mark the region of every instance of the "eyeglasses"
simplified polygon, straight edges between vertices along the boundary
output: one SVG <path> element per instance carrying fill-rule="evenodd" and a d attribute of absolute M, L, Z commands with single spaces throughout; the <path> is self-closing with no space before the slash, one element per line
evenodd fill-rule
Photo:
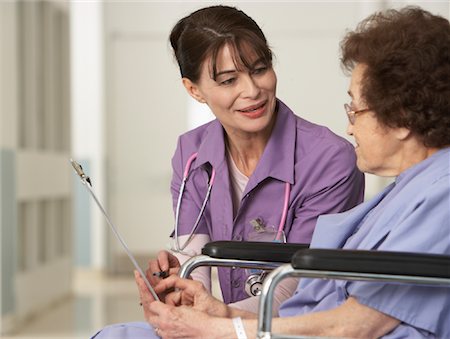
<path fill-rule="evenodd" d="M 349 104 L 344 104 L 344 108 L 346 112 L 348 119 L 351 125 L 353 125 L 355 122 L 356 118 L 356 114 L 364 113 L 369 111 L 372 109 L 368 108 L 357 110 L 353 110 Z"/>

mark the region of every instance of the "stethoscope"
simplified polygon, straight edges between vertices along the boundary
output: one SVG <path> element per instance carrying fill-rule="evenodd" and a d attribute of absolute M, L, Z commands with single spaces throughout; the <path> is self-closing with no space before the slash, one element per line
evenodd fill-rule
<path fill-rule="evenodd" d="M 183 196 L 188 179 L 192 163 L 197 157 L 198 153 L 193 153 L 188 159 L 184 169 L 182 182 L 179 190 L 175 214 L 174 238 L 171 250 L 177 253 L 189 256 L 196 255 L 191 251 L 185 251 L 187 245 L 191 242 L 206 208 L 207 203 L 208 203 L 215 178 L 215 171 L 212 167 L 211 173 L 208 177 L 207 190 L 198 215 L 187 239 L 184 243 L 180 246 L 178 234 L 180 213 Z M 278 242 L 284 242 L 284 228 L 287 216 L 291 186 L 287 181 L 285 185 L 283 209 L 279 225 L 277 229 L 276 235 L 273 241 Z M 245 289 L 249 295 L 259 295 L 261 286 L 265 276 L 265 272 L 256 274 L 256 273 L 249 275 L 246 282 L 246 287 Z"/>
<path fill-rule="evenodd" d="M 185 166 L 183 174 L 183 179 L 179 191 L 176 208 L 175 215 L 174 238 L 173 245 L 171 249 L 173 251 L 184 255 L 191 256 L 196 255 L 191 251 L 185 251 L 185 249 L 192 239 L 199 225 L 201 219 L 203 215 L 207 204 L 209 200 L 215 177 L 215 171 L 213 167 L 210 175 L 208 177 L 207 190 L 202 204 L 198 215 L 190 233 L 187 239 L 181 247 L 180 245 L 178 235 L 179 223 L 179 219 L 181 207 L 182 199 L 185 189 L 186 184 L 189 176 L 190 168 L 192 163 L 197 157 L 198 153 L 193 153 L 188 159 Z"/>

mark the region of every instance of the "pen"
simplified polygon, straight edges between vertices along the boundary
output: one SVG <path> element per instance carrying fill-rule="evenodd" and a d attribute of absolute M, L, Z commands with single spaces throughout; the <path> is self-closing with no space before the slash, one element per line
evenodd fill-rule
<path fill-rule="evenodd" d="M 167 277 L 168 277 L 169 273 L 168 275 L 168 272 L 164 271 L 158 271 L 160 272 L 155 272 L 154 271 L 153 276 L 155 276 L 159 277 L 163 279 Z"/>

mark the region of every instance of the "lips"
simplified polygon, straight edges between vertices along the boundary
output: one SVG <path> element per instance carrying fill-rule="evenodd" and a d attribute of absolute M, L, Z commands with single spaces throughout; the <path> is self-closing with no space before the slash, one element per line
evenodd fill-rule
<path fill-rule="evenodd" d="M 267 101 L 264 101 L 264 102 L 250 106 L 247 107 L 238 111 L 244 115 L 250 118 L 256 118 L 260 117 L 264 113 Z"/>

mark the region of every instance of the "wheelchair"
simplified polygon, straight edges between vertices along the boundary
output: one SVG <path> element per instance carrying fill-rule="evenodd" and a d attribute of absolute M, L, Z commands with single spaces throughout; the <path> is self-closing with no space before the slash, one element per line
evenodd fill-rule
<path fill-rule="evenodd" d="M 255 242 L 218 241 L 209 243 L 203 248 L 201 255 L 192 258 L 183 265 L 180 271 L 180 276 L 187 278 L 194 268 L 201 266 L 210 266 L 256 268 L 271 271 L 266 277 L 261 287 L 259 304 L 257 338 L 262 339 L 301 338 L 311 338 L 303 336 L 295 336 L 271 333 L 273 294 L 278 283 L 286 277 L 301 277 L 325 279 L 336 279 L 358 281 L 371 281 L 430 285 L 450 287 L 450 256 L 446 255 L 363 250 L 329 249 L 309 249 L 307 244 L 287 244 Z"/>
<path fill-rule="evenodd" d="M 298 250 L 308 248 L 310 244 L 300 244 L 269 242 L 254 242 L 250 241 L 246 242 L 230 241 L 215 241 L 207 244 L 203 247 L 201 255 L 195 256 L 186 261 L 180 268 L 179 275 L 182 278 L 188 278 L 193 270 L 198 267 L 204 266 L 213 267 L 236 267 L 255 270 L 260 270 L 266 272 L 274 269 L 285 263 L 289 263 L 293 256 Z M 246 290 L 249 295 L 259 295 L 261 291 L 263 280 L 265 275 L 256 274 L 248 278 L 246 285 Z"/>

